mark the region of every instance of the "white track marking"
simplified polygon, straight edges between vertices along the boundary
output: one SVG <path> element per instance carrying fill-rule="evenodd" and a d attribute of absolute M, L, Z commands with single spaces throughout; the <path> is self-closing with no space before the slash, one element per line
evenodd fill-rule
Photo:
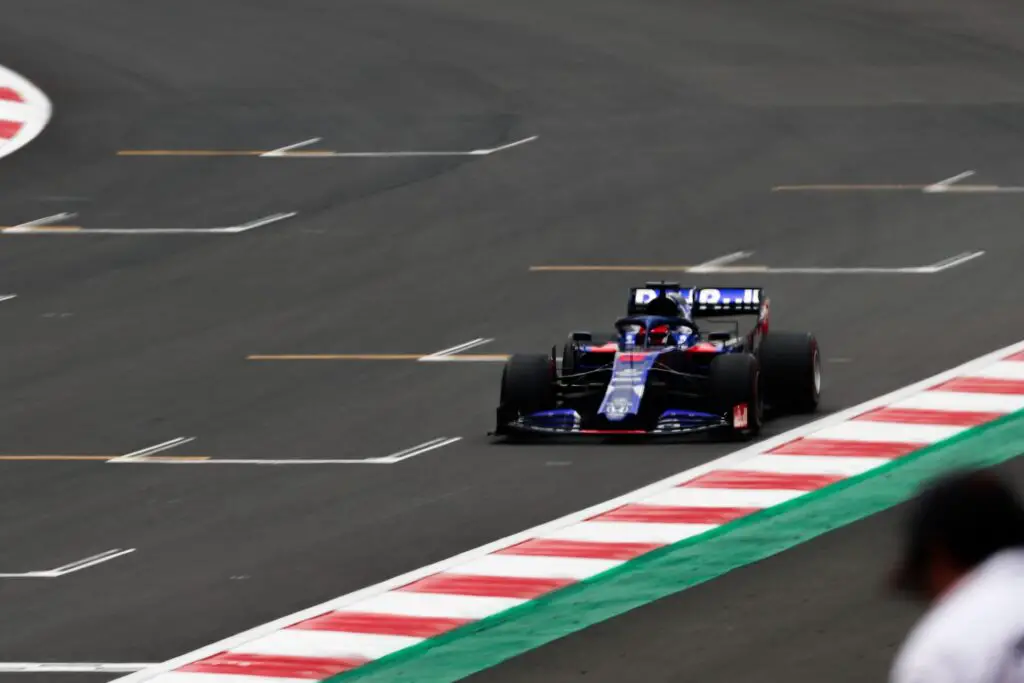
<path fill-rule="evenodd" d="M 620 565 L 622 561 L 585 558 L 532 556 L 503 554 L 495 554 L 483 557 L 447 570 L 445 574 L 477 575 L 516 578 L 560 578 L 582 580 Z"/>
<path fill-rule="evenodd" d="M 460 441 L 463 437 L 439 437 L 426 442 L 386 456 L 372 458 L 356 459 L 248 459 L 214 458 L 202 460 L 167 457 L 153 457 L 152 454 L 173 448 L 194 439 L 183 441 L 173 440 L 105 461 L 109 464 L 186 465 L 243 465 L 266 466 L 319 465 L 392 465 Z"/>
<path fill-rule="evenodd" d="M 626 522 L 583 521 L 568 527 L 563 527 L 536 535 L 540 538 L 592 542 L 632 542 L 670 544 L 707 532 L 718 525 L 707 524 Z"/>
<path fill-rule="evenodd" d="M 677 487 L 645 499 L 645 504 L 679 507 L 750 507 L 765 508 L 780 504 L 804 494 L 804 491 L 794 490 L 742 489 L 723 489 L 688 487 Z"/>
<path fill-rule="evenodd" d="M 993 412 L 1010 413 L 1024 409 L 1024 396 L 1012 395 L 985 394 L 965 392 L 931 391 L 925 391 L 893 403 L 891 407 L 896 408 L 974 412 Z"/>
<path fill-rule="evenodd" d="M 143 459 L 151 455 L 169 450 L 185 444 L 194 441 L 196 437 L 179 437 L 131 452 L 117 457 L 107 461 L 109 463 L 130 461 Z"/>
<path fill-rule="evenodd" d="M 707 261 L 690 268 L 689 272 L 699 273 L 704 272 L 710 273 L 717 272 L 720 267 L 745 259 L 753 255 L 753 252 L 747 251 L 737 251 Z"/>
<path fill-rule="evenodd" d="M 260 155 L 260 157 L 280 157 L 293 150 L 320 142 L 323 139 L 319 137 L 315 137 L 269 151 Z"/>
<path fill-rule="evenodd" d="M 493 339 L 485 338 L 477 338 L 449 348 L 429 354 L 418 359 L 418 361 L 431 361 L 444 358 L 464 351 L 484 345 L 493 341 Z"/>
<path fill-rule="evenodd" d="M 919 266 L 885 267 L 778 267 L 763 265 L 726 265 L 720 259 L 738 258 L 739 251 L 695 266 L 680 265 L 676 266 L 645 265 L 625 266 L 600 265 L 568 266 L 533 266 L 530 271 L 566 271 L 589 272 L 616 271 L 699 273 L 744 274 L 771 275 L 769 274 L 804 275 L 930 275 L 954 268 L 985 255 L 984 251 L 964 252 L 929 265 Z"/>
<path fill-rule="evenodd" d="M 603 523 L 580 522 L 621 506 L 667 490 L 715 470 L 748 470 L 755 459 L 768 457 L 763 452 L 831 425 L 839 424 L 867 411 L 886 406 L 1024 349 L 1024 340 L 987 354 L 956 367 L 862 403 L 810 422 L 788 431 L 644 487 L 552 521 L 319 604 L 261 625 L 169 660 L 149 669 L 120 678 L 121 683 L 138 683 L 202 658 L 210 656 L 334 609 L 365 610 L 364 605 L 375 603 L 381 613 L 422 614 L 432 605 L 435 610 L 446 604 L 453 609 L 459 604 L 469 612 L 473 601 L 501 599 L 463 596 L 418 594 L 411 601 L 401 596 L 401 592 L 388 592 L 412 582 L 534 538 L 559 538 L 571 534 L 582 525 L 591 527 Z M 864 458 L 832 457 L 815 459 L 836 462 L 858 461 L 850 474 L 860 473 L 864 468 L 883 464 L 889 460 L 877 458 L 870 464 Z M 591 538 L 580 538 L 575 540 L 611 540 L 608 534 L 596 531 Z M 511 600 L 503 607 L 479 615 L 486 616 L 523 602 Z M 801 460 L 800 456 L 774 456 L 793 461 Z M 456 616 L 439 612 L 435 616 Z M 172 683 L 171 679 L 164 678 L 161 683 Z M 440 599 L 431 603 L 430 598 Z"/>
<path fill-rule="evenodd" d="M 271 676 L 260 676 L 236 674 L 193 673 L 187 672 L 168 672 L 161 677 L 161 683 L 196 683 L 197 677 L 204 683 L 316 683 L 314 679 L 304 678 L 294 678 Z"/>
<path fill-rule="evenodd" d="M 3 233 L 33 232 L 32 228 L 51 225 L 69 220 L 75 218 L 78 214 L 73 213 L 60 213 L 29 221 L 3 229 Z"/>
<path fill-rule="evenodd" d="M 393 151 L 371 152 L 338 152 L 300 151 L 282 155 L 276 158 L 301 159 L 318 158 L 322 159 L 339 158 L 383 158 L 424 157 L 455 157 L 474 156 L 474 151 Z"/>
<path fill-rule="evenodd" d="M 287 212 L 283 213 L 279 213 L 268 216 L 237 226 L 233 226 L 219 229 L 225 232 L 234 233 L 240 233 L 268 225 L 273 223 L 292 218 L 298 215 L 298 212 Z"/>
<path fill-rule="evenodd" d="M 1010 194 L 1020 193 L 1024 192 L 1024 187 L 1018 186 L 973 185 L 954 185 L 945 190 L 945 194 L 1001 194 L 1005 193 Z"/>
<path fill-rule="evenodd" d="M 481 619 L 527 602 L 523 599 L 513 598 L 392 591 L 362 598 L 346 605 L 346 611 L 426 617 L 447 617 L 469 619 Z M 323 612 L 318 605 L 309 612 L 310 617 L 317 616 Z"/>
<path fill-rule="evenodd" d="M 984 251 L 965 252 L 926 266 L 898 267 L 781 267 L 759 266 L 720 266 L 715 268 L 713 272 L 726 273 L 790 274 L 830 275 L 871 274 L 932 274 L 944 271 L 961 265 L 984 255 Z M 686 269 L 687 272 L 694 272 L 694 268 L 700 268 L 701 265 Z"/>
<path fill-rule="evenodd" d="M 538 135 L 528 137 L 493 148 L 487 149 L 474 150 L 468 153 L 474 155 L 488 155 L 503 151 L 532 142 L 538 139 Z"/>
<path fill-rule="evenodd" d="M 991 365 L 972 373 L 968 376 L 974 377 L 1013 380 L 1024 380 L 1024 362 L 1016 361 L 1003 361 Z"/>
<path fill-rule="evenodd" d="M 375 459 L 375 462 L 382 464 L 392 464 L 400 462 L 446 446 L 460 441 L 462 437 L 441 437 L 391 455 Z"/>
<path fill-rule="evenodd" d="M 923 192 L 928 193 L 937 193 L 946 192 L 952 185 L 975 174 L 974 170 L 968 170 L 930 185 L 923 188 Z"/>
<path fill-rule="evenodd" d="M 153 666 L 153 663 L 98 663 L 74 662 L 70 663 L 48 662 L 0 662 L 0 673 L 81 673 L 85 672 L 122 673 L 137 671 Z"/>
<path fill-rule="evenodd" d="M 113 549 L 49 570 L 24 572 L 18 573 L 0 573 L 0 578 L 42 578 L 53 579 L 94 566 L 101 563 L 132 553 L 136 549 Z"/>
<path fill-rule="evenodd" d="M 857 475 L 890 462 L 889 458 L 861 456 L 794 455 L 761 454 L 745 461 L 740 469 L 747 471 L 793 474 L 821 474 L 851 476 Z"/>
<path fill-rule="evenodd" d="M 388 465 L 394 463 L 378 459 L 245 459 L 213 458 L 205 460 L 197 460 L 166 457 L 148 457 L 139 459 L 126 460 L 114 459 L 106 462 L 110 464 L 178 465 L 244 465 L 267 466 L 310 465 L 356 465 L 360 464 L 377 465 Z"/>
<path fill-rule="evenodd" d="M 75 214 L 59 214 L 0 230 L 1 233 L 20 234 L 66 236 L 99 235 L 136 235 L 147 236 L 170 235 L 236 234 L 237 234 L 297 216 L 298 212 L 287 212 L 270 215 L 250 222 L 235 226 L 208 228 L 92 228 L 54 229 L 46 226 L 75 216 Z"/>
<path fill-rule="evenodd" d="M 258 654 L 266 656 L 329 657 L 358 656 L 372 660 L 421 642 L 424 638 L 403 636 L 295 629 L 287 629 L 270 634 L 238 648 L 233 652 Z"/>
<path fill-rule="evenodd" d="M 939 272 L 953 268 L 984 255 L 985 251 L 976 251 L 974 252 L 965 252 L 939 262 L 930 266 L 925 267 L 924 272 L 929 274 Z"/>
<path fill-rule="evenodd" d="M 57 576 L 61 576 L 82 570 L 134 552 L 134 548 L 130 549 L 113 549 L 57 568 L 51 571 Z"/>
<path fill-rule="evenodd" d="M 504 362 L 508 360 L 509 356 L 505 354 L 474 354 L 470 355 L 452 355 L 429 358 L 419 358 L 418 361 L 424 362 L 447 363 L 479 363 Z M 557 359 L 555 364 L 560 364 L 561 360 Z"/>
<path fill-rule="evenodd" d="M 964 426 L 917 424 L 862 420 L 860 421 L 851 421 L 825 428 L 814 434 L 814 439 L 866 442 L 885 442 L 923 444 L 929 444 L 949 438 L 965 430 Z"/>
<path fill-rule="evenodd" d="M 15 294 L 8 294 L 6 295 L 0 295 L 0 302 L 7 301 L 15 298 L 18 296 Z"/>
<path fill-rule="evenodd" d="M 470 150 L 460 150 L 422 151 L 410 150 L 367 152 L 302 151 L 281 153 L 265 153 L 259 156 L 264 157 L 270 156 L 277 158 L 301 159 L 320 158 L 326 159 L 335 158 L 388 158 L 417 157 L 448 157 L 487 156 L 529 143 L 538 139 L 540 137 L 535 135 L 496 147 Z M 281 150 L 272 150 L 272 152 L 278 152 Z"/>

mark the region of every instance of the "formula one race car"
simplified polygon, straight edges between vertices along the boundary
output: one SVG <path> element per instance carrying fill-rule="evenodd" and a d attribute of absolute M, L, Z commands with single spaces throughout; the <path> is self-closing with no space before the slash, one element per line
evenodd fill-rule
<path fill-rule="evenodd" d="M 761 288 L 683 288 L 677 283 L 655 282 L 630 290 L 627 316 L 615 321 L 616 334 L 600 338 L 588 332 L 573 332 L 564 347 L 559 371 L 554 347 L 550 354 L 519 354 L 509 357 L 502 375 L 496 430 L 491 434 L 509 436 L 529 434 L 636 434 L 665 435 L 717 430 L 747 439 L 758 434 L 767 414 L 813 412 L 818 406 L 821 387 L 820 353 L 815 337 L 810 333 L 769 332 L 769 301 Z M 740 318 L 754 319 L 743 332 Z"/>

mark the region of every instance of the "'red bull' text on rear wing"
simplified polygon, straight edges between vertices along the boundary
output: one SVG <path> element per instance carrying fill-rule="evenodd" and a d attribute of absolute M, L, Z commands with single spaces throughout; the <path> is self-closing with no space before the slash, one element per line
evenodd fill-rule
<path fill-rule="evenodd" d="M 648 283 L 643 287 L 631 288 L 628 309 L 628 315 L 641 315 L 648 312 L 648 305 L 656 299 L 665 298 L 675 299 L 690 305 L 692 317 L 717 317 L 741 315 L 758 315 L 760 318 L 767 307 L 768 300 L 762 288 L 710 287 L 683 287 L 676 283 Z"/>

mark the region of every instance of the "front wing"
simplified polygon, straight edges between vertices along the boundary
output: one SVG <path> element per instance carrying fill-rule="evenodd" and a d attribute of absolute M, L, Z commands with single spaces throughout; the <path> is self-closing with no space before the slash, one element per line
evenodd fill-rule
<path fill-rule="evenodd" d="M 511 422 L 499 425 L 493 435 L 504 435 L 514 433 L 525 433 L 555 435 L 649 435 L 654 436 L 687 434 L 728 428 L 732 426 L 727 416 L 710 413 L 682 410 L 668 410 L 662 413 L 653 425 L 632 425 L 622 428 L 600 425 L 585 425 L 584 420 L 577 411 L 570 409 L 558 409 L 524 415 Z"/>

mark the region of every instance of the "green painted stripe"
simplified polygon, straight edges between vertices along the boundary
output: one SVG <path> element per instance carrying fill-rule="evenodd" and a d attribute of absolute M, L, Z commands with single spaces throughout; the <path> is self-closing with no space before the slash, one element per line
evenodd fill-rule
<path fill-rule="evenodd" d="M 911 454 L 873 470 L 643 556 L 597 576 L 525 604 L 442 635 L 327 680 L 333 683 L 449 683 L 582 629 L 771 556 L 837 528 L 889 508 L 912 497 L 922 483 L 947 470 L 958 467 L 988 467 L 1024 454 L 1024 410 Z"/>

